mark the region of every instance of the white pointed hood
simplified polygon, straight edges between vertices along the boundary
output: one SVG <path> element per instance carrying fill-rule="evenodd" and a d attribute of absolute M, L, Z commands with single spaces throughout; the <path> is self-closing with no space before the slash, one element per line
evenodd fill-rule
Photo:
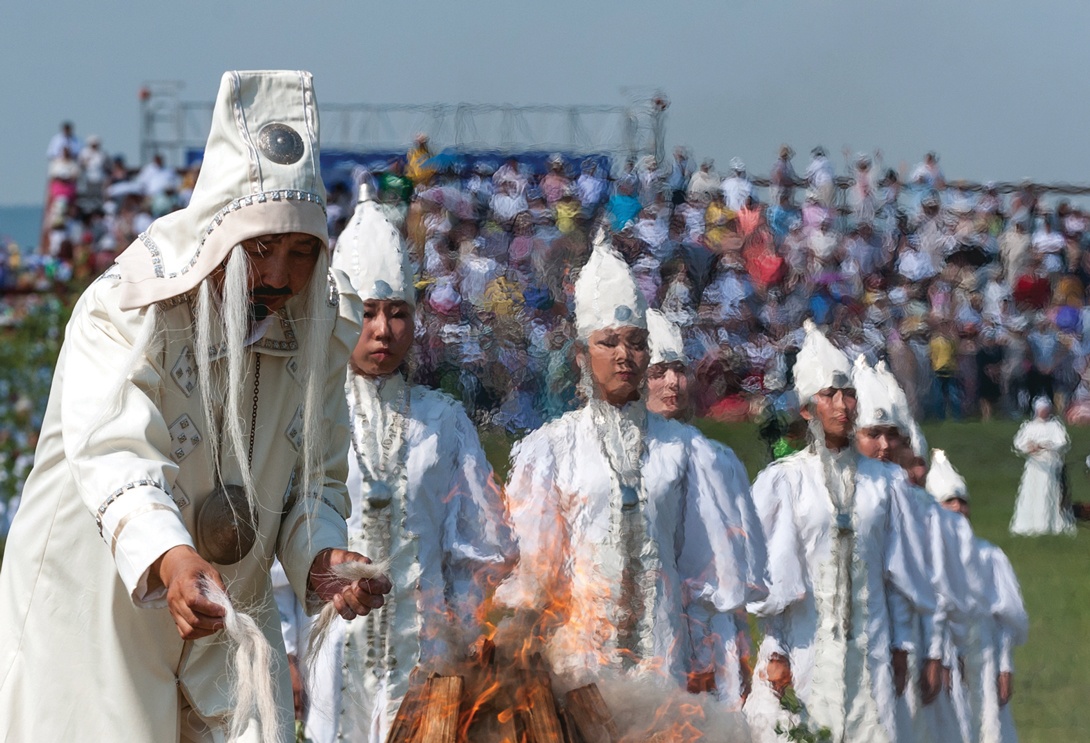
<path fill-rule="evenodd" d="M 905 392 L 884 361 L 879 361 L 875 368 L 876 375 L 883 382 L 894 405 L 894 415 L 897 420 L 897 424 L 903 434 L 908 437 L 914 454 L 926 462 L 928 458 L 928 444 L 918 424 L 915 420 Z"/>
<path fill-rule="evenodd" d="M 867 364 L 865 356 L 861 354 L 857 358 L 852 370 L 852 381 L 856 391 L 857 402 L 856 429 L 891 426 L 901 429 L 900 422 L 897 418 L 895 405 L 889 394 L 887 387 L 874 370 Z"/>
<path fill-rule="evenodd" d="M 579 338 L 586 340 L 592 332 L 606 328 L 630 326 L 647 329 L 647 304 L 638 288 L 627 264 L 613 249 L 609 240 L 601 230 L 595 239 L 591 255 L 576 281 L 574 291 L 576 325 Z"/>
<path fill-rule="evenodd" d="M 816 393 L 829 387 L 846 388 L 851 386 L 851 365 L 846 355 L 830 343 L 824 334 L 809 318 L 804 324 L 805 338 L 800 348 L 794 367 L 795 385 L 800 405 L 805 406 Z"/>
<path fill-rule="evenodd" d="M 216 101 L 202 166 L 188 206 L 158 219 L 116 259 L 121 271 L 121 309 L 133 309 L 178 296 L 193 289 L 223 263 L 232 248 L 247 239 L 269 234 L 297 232 L 313 235 L 328 244 L 324 189 L 320 174 L 318 112 L 310 73 L 298 71 L 225 72 Z"/>
<path fill-rule="evenodd" d="M 650 350 L 650 365 L 680 361 L 688 366 L 689 360 L 685 353 L 680 327 L 669 320 L 664 314 L 657 310 L 649 309 L 647 313 L 647 320 L 648 338 Z"/>
<path fill-rule="evenodd" d="M 926 481 L 926 489 L 933 498 L 940 503 L 955 499 L 970 501 L 966 483 L 962 476 L 956 471 L 943 450 L 935 448 L 932 452 L 932 460 Z"/>
<path fill-rule="evenodd" d="M 414 274 L 404 242 L 399 232 L 380 210 L 374 198 L 375 194 L 370 184 L 365 182 L 360 185 L 359 199 L 352 218 L 338 239 L 331 264 L 346 274 L 362 300 L 402 300 L 415 307 Z"/>

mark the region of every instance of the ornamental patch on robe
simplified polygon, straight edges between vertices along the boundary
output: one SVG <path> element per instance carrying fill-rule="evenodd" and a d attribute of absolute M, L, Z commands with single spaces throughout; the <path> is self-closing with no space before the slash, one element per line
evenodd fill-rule
<path fill-rule="evenodd" d="M 171 438 L 171 448 L 169 456 L 176 463 L 181 462 L 195 449 L 202 439 L 201 435 L 188 414 L 183 414 L 170 425 L 169 430 Z"/>
<path fill-rule="evenodd" d="M 299 405 L 287 428 L 285 429 L 285 433 L 295 451 L 300 451 L 303 439 L 303 406 Z"/>
<path fill-rule="evenodd" d="M 197 381 L 197 376 L 195 364 L 192 351 L 189 346 L 185 346 L 182 350 L 171 371 L 171 377 L 179 386 L 187 397 L 190 396 L 196 387 Z"/>

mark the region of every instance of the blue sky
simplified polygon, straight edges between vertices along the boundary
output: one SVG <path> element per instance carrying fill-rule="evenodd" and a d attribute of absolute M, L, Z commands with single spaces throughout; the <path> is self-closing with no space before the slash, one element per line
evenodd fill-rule
<path fill-rule="evenodd" d="M 229 3 L 196 0 L 186 3 L 50 0 L 31 4 L 0 0 L 5 68 L 0 80 L 0 204 L 39 204 L 45 184 L 45 146 L 61 120 L 72 119 L 79 135 L 100 134 L 107 150 L 138 158 L 138 90 L 146 80 L 183 80 L 186 100 L 211 100 L 224 69 L 305 68 L 314 73 L 319 102 L 625 103 L 624 89 L 662 88 L 671 98 L 666 142 L 689 145 L 698 157 L 742 157 L 754 173 L 766 173 L 782 141 L 797 149 L 796 168 L 804 169 L 810 147 L 820 143 L 834 152 L 881 148 L 889 165 L 914 164 L 926 150 L 938 150 L 948 178 L 1090 182 L 1090 101 L 1083 82 L 1090 67 L 1090 3 L 962 0 L 917 0 L 913 2 L 772 0 L 728 2 L 553 0 L 547 3 L 410 1 L 386 3 L 336 1 Z"/>

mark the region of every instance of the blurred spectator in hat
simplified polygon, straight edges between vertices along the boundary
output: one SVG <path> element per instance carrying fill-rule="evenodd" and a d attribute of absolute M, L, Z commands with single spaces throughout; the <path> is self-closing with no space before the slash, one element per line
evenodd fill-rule
<path fill-rule="evenodd" d="M 827 157 L 825 149 L 818 145 L 811 150 L 811 161 L 808 166 L 805 175 L 808 191 L 808 197 L 827 209 L 833 205 L 836 193 L 834 168 Z"/>
<path fill-rule="evenodd" d="M 690 179 L 692 175 L 692 167 L 690 158 L 685 148 L 681 147 L 676 147 L 673 154 L 673 159 L 670 172 L 666 180 L 666 186 L 670 193 L 670 201 L 676 207 L 685 201 Z"/>
<path fill-rule="evenodd" d="M 136 179 L 136 183 L 140 186 L 142 193 L 150 199 L 154 199 L 170 191 L 177 192 L 180 182 L 176 171 L 166 165 L 161 154 L 156 153 L 150 162 L 142 167 Z"/>
<path fill-rule="evenodd" d="M 690 178 L 687 191 L 687 197 L 690 202 L 707 204 L 715 193 L 720 190 L 721 180 L 714 170 L 714 160 L 707 158 L 702 161 L 699 168 Z"/>
<path fill-rule="evenodd" d="M 563 157 L 559 153 L 551 155 L 548 162 L 548 171 L 541 180 L 540 187 L 548 206 L 555 206 L 570 186 L 570 181 L 565 171 L 565 163 Z"/>
<path fill-rule="evenodd" d="M 944 176 L 938 163 L 939 159 L 935 152 L 928 152 L 920 163 L 914 168 L 909 177 L 911 183 L 939 191 L 945 189 L 946 185 Z"/>
<path fill-rule="evenodd" d="M 101 203 L 106 182 L 109 159 L 106 153 L 102 150 L 100 138 L 96 135 L 92 135 L 87 138 L 87 145 L 78 153 L 77 160 L 82 171 L 83 191 L 85 196 L 96 204 Z"/>
<path fill-rule="evenodd" d="M 1005 275 L 1012 279 L 1020 275 L 1024 270 L 1028 261 L 1031 242 L 1027 232 L 1026 223 L 1021 220 L 1012 220 L 1000 236 L 999 241 L 999 255 L 1003 265 Z"/>
<path fill-rule="evenodd" d="M 71 122 L 67 121 L 61 123 L 60 132 L 53 135 L 47 147 L 46 155 L 47 161 L 52 161 L 60 157 L 66 148 L 71 158 L 77 158 L 82 148 L 82 144 L 78 137 L 74 134 L 74 127 Z"/>
<path fill-rule="evenodd" d="M 873 158 L 865 153 L 857 153 L 851 163 L 851 173 L 853 181 L 847 192 L 847 201 L 853 217 L 858 222 L 873 222 L 878 208 L 878 198 L 875 174 L 875 161 L 881 162 L 881 155 L 878 151 Z M 849 153 L 846 149 L 846 158 Z"/>
<path fill-rule="evenodd" d="M 797 180 L 797 176 L 791 161 L 795 153 L 791 147 L 785 144 L 781 146 L 777 160 L 772 165 L 769 178 L 769 201 L 774 204 L 784 203 L 789 204 L 793 202 L 794 190 Z"/>
<path fill-rule="evenodd" d="M 646 206 L 654 202 L 657 196 L 661 194 L 664 187 L 664 176 L 655 157 L 650 155 L 641 160 L 638 176 L 638 195 L 642 206 Z"/>
<path fill-rule="evenodd" d="M 423 185 L 429 185 L 436 172 L 435 168 L 428 161 L 433 157 L 430 149 L 428 135 L 424 133 L 418 133 L 414 138 L 414 142 L 407 153 L 405 174 L 414 184 Z"/>
<path fill-rule="evenodd" d="M 739 158 L 732 158 L 730 162 L 731 175 L 724 179 L 721 185 L 721 189 L 727 208 L 736 212 L 748 203 L 750 197 L 753 193 L 753 186 L 747 177 L 745 163 Z"/>
<path fill-rule="evenodd" d="M 598 172 L 598 164 L 594 159 L 588 158 L 581 164 L 581 173 L 575 184 L 575 192 L 582 207 L 583 217 L 590 217 L 601 202 L 606 190 L 606 181 Z"/>

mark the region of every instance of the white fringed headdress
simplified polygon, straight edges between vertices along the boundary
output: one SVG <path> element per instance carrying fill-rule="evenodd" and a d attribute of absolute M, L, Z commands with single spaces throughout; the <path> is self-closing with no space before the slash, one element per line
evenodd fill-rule
<path fill-rule="evenodd" d="M 894 407 L 894 416 L 897 421 L 897 425 L 903 434 L 907 436 L 914 454 L 926 462 L 928 457 L 928 444 L 918 424 L 912 414 L 906 394 L 884 361 L 880 361 L 875 366 L 874 371 L 878 378 L 885 385 Z"/>
<path fill-rule="evenodd" d="M 120 308 L 128 311 L 190 292 L 226 260 L 231 249 L 244 240 L 264 235 L 296 232 L 312 235 L 328 245 L 324 189 L 319 168 L 319 124 L 311 74 L 303 71 L 225 72 L 214 107 L 202 167 L 188 207 L 156 219 L 116 260 L 121 269 Z"/>
<path fill-rule="evenodd" d="M 685 353 L 682 335 L 679 327 L 658 310 L 650 309 L 647 312 L 647 320 L 648 338 L 650 350 L 650 365 L 675 362 L 679 361 L 688 366 L 689 360 Z"/>
<path fill-rule="evenodd" d="M 591 255 L 575 283 L 574 294 L 577 333 L 580 339 L 586 340 L 592 332 L 606 328 L 630 326 L 647 329 L 647 302 L 638 288 L 627 264 L 613 249 L 611 243 L 602 231 L 596 237 Z"/>
<path fill-rule="evenodd" d="M 857 396 L 856 429 L 863 429 L 878 427 L 888 427 L 903 428 L 897 416 L 895 406 L 891 398 L 887 387 L 872 368 L 867 364 L 865 356 L 860 354 L 853 365 L 852 380 Z"/>
<path fill-rule="evenodd" d="M 338 239 L 331 264 L 346 274 L 362 300 L 402 300 L 415 307 L 414 274 L 400 233 L 389 221 L 375 203 L 373 189 L 368 182 L 360 185 L 358 202 L 352 218 Z"/>
<path fill-rule="evenodd" d="M 955 499 L 959 499 L 968 502 L 969 496 L 966 483 L 962 476 L 956 471 L 943 450 L 935 448 L 932 452 L 932 460 L 926 481 L 926 490 L 940 503 Z"/>
<path fill-rule="evenodd" d="M 798 353 L 794 369 L 795 385 L 801 407 L 807 405 L 815 394 L 826 388 L 846 388 L 851 386 L 851 365 L 845 354 L 830 343 L 826 337 L 809 318 L 804 324 L 805 338 Z"/>

